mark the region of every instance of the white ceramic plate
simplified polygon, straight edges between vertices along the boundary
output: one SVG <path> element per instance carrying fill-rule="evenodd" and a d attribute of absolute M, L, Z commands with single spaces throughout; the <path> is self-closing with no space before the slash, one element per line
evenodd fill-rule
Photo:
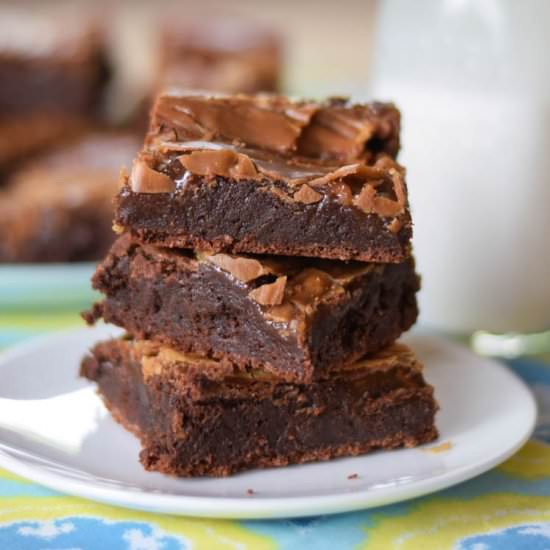
<path fill-rule="evenodd" d="M 76 309 L 87 306 L 98 296 L 91 290 L 90 279 L 95 269 L 95 263 L 91 262 L 81 263 L 23 264 L 0 264 L 0 304 L 7 309 L 15 309 L 70 308 Z"/>
<path fill-rule="evenodd" d="M 165 513 L 228 518 L 275 518 L 333 513 L 383 505 L 423 495 L 474 477 L 506 459 L 524 443 L 533 430 L 536 414 L 534 399 L 524 384 L 504 366 L 477 356 L 438 337 L 414 334 L 406 338 L 426 365 L 426 378 L 434 385 L 441 408 L 437 420 L 441 434 L 440 441 L 422 448 L 380 452 L 365 456 L 285 468 L 254 471 L 223 479 L 175 479 L 142 470 L 137 458 L 139 447 L 137 440 L 112 421 L 91 385 L 77 377 L 79 360 L 89 346 L 99 339 L 120 332 L 112 327 L 101 326 L 56 335 L 16 348 L 0 356 L 0 466 L 54 489 L 111 504 Z"/>

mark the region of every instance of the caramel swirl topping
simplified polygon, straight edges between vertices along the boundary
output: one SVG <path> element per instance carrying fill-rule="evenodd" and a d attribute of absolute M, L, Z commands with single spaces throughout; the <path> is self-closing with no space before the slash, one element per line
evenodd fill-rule
<path fill-rule="evenodd" d="M 282 304 L 285 292 L 287 277 L 285 276 L 281 276 L 276 279 L 275 282 L 262 285 L 250 292 L 249 296 L 261 305 L 268 306 L 276 306 Z"/>
<path fill-rule="evenodd" d="M 233 256 L 226 254 L 217 254 L 213 255 L 206 255 L 205 260 L 217 266 L 221 269 L 228 272 L 237 279 L 243 282 L 248 282 L 258 278 L 263 275 L 272 274 L 272 270 L 266 265 L 255 259 L 238 256 Z"/>
<path fill-rule="evenodd" d="M 294 200 L 306 204 L 313 204 L 318 202 L 322 199 L 322 195 L 314 190 L 308 185 L 304 183 L 300 188 L 293 196 Z"/>
<path fill-rule="evenodd" d="M 218 175 L 225 175 L 235 179 L 248 179 L 255 178 L 258 173 L 254 164 L 248 156 L 229 150 L 221 150 L 217 151 L 195 151 L 177 158 L 183 166 L 192 173 L 203 176 L 210 177 Z"/>
<path fill-rule="evenodd" d="M 294 151 L 303 127 L 308 124 L 316 108 L 315 104 L 306 102 L 292 103 L 281 97 L 265 95 L 249 96 L 204 95 L 197 93 L 162 94 L 157 101 L 154 111 L 155 115 L 153 123 L 159 126 L 166 125 L 174 128 L 180 141 L 220 139 L 227 142 L 241 142 L 253 147 L 281 153 Z"/>
<path fill-rule="evenodd" d="M 145 160 L 138 158 L 133 165 L 129 180 L 132 191 L 139 193 L 166 193 L 173 192 L 176 186 L 170 177 L 149 167 Z"/>
<path fill-rule="evenodd" d="M 333 286 L 334 282 L 328 274 L 320 270 L 313 268 L 309 268 L 302 271 L 294 280 L 291 295 L 292 300 L 303 305 L 307 305 L 323 295 Z"/>
<path fill-rule="evenodd" d="M 365 184 L 358 196 L 353 199 L 353 204 L 362 210 L 367 213 L 375 213 L 381 216 L 387 217 L 391 217 L 399 215 L 405 207 L 406 201 L 406 197 L 404 184 L 402 176 L 396 171 L 393 171 L 393 189 L 396 196 L 396 201 L 384 196 L 378 196 L 376 189 L 377 185 L 369 184 Z"/>
<path fill-rule="evenodd" d="M 296 154 L 303 157 L 344 162 L 371 158 L 374 152 L 369 146 L 369 141 L 374 138 L 384 144 L 380 150 L 394 157 L 398 150 L 399 112 L 391 104 L 351 104 L 346 99 L 332 98 L 323 103 L 308 101 L 293 101 L 281 96 L 262 94 L 254 96 L 218 94 L 214 95 L 178 90 L 169 90 L 159 96 L 154 107 L 152 124 L 148 139 L 149 143 L 159 131 L 169 127 L 176 132 L 176 141 L 218 141 L 243 144 L 249 147 L 284 154 Z"/>
<path fill-rule="evenodd" d="M 134 170 L 130 179 L 132 190 L 138 192 L 167 192 L 180 187 L 169 183 L 170 175 L 179 182 L 182 167 L 186 174 L 209 178 L 222 177 L 235 181 L 256 181 L 262 185 L 274 183 L 269 189 L 281 199 L 309 205 L 319 203 L 328 195 L 343 205 L 388 218 L 401 216 L 406 210 L 406 189 L 400 167 L 393 161 L 399 145 L 399 112 L 390 104 L 373 104 L 355 105 L 344 99 L 330 99 L 323 103 L 296 101 L 273 95 L 217 95 L 173 90 L 161 94 L 156 101 L 150 130 L 146 139 L 144 157 L 149 161 Z M 180 167 L 175 176 L 171 167 L 174 160 Z"/>
<path fill-rule="evenodd" d="M 298 324 L 306 322 L 316 303 L 344 293 L 350 281 L 368 272 L 381 270 L 384 266 L 359 262 L 347 262 L 301 258 L 235 255 L 221 253 L 215 254 L 196 252 L 197 261 L 211 264 L 245 284 L 247 293 L 261 308 L 262 314 L 273 322 L 286 324 L 289 330 L 295 330 Z"/>

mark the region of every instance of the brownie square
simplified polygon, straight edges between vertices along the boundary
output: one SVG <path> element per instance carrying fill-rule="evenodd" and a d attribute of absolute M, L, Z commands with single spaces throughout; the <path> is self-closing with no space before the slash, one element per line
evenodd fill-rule
<path fill-rule="evenodd" d="M 142 446 L 140 460 L 146 469 L 181 476 L 226 476 L 246 469 L 287 465 L 362 454 L 378 449 L 390 449 L 403 446 L 410 447 L 431 441 L 438 436 L 433 420 L 437 409 L 432 387 L 424 381 L 420 364 L 407 347 L 397 344 L 378 354 L 334 370 L 328 379 L 307 385 L 285 383 L 262 370 L 236 374 L 226 370 L 217 362 L 194 355 L 184 355 L 150 342 L 120 339 L 97 344 L 82 362 L 81 375 L 96 382 L 100 393 L 115 419 L 140 438 Z"/>
<path fill-rule="evenodd" d="M 88 122 L 70 115 L 50 112 L 35 112 L 25 115 L 10 117 L 0 117 L 0 187 L 5 184 L 11 172 L 17 168 L 19 163 L 23 162 L 33 155 L 38 154 L 50 147 L 54 147 L 67 140 L 73 139 L 89 129 L 90 125 Z"/>
<path fill-rule="evenodd" d="M 180 13 L 163 13 L 156 25 L 154 35 L 156 47 L 151 69 L 149 93 L 143 97 L 133 115 L 133 124 L 139 132 L 146 134 L 149 122 L 149 114 L 157 91 L 168 87 L 236 93 L 276 92 L 279 88 L 282 70 L 282 39 L 272 28 L 239 18 L 203 18 L 187 16 L 182 18 Z"/>
<path fill-rule="evenodd" d="M 271 92 L 277 90 L 280 78 L 281 62 L 281 41 L 279 36 L 271 29 L 250 21 L 228 18 L 200 18 L 186 17 L 182 22 L 181 17 L 164 17 L 159 25 L 158 83 L 162 86 L 178 86 L 186 88 L 237 93 Z"/>
<path fill-rule="evenodd" d="M 379 103 L 355 105 L 341 99 L 332 99 L 322 103 L 290 100 L 279 96 L 211 95 L 172 90 L 158 96 L 144 149 L 135 161 L 131 174 L 123 179 L 123 186 L 117 200 L 115 222 L 119 231 L 128 230 L 141 241 L 171 247 L 191 248 L 220 252 L 320 257 L 333 259 L 399 263 L 409 255 L 412 228 L 403 169 L 394 161 L 399 145 L 399 113 L 393 105 Z"/>
<path fill-rule="evenodd" d="M 143 245 L 124 234 L 113 246 L 107 257 L 98 267 L 93 279 L 93 287 L 105 294 L 105 299 L 86 315 L 90 323 L 99 317 L 123 327 L 138 338 L 152 339 L 185 352 L 193 352 L 228 361 L 240 369 L 261 367 L 289 380 L 306 381 L 325 376 L 333 367 L 389 345 L 414 323 L 418 313 L 416 299 L 419 282 L 412 259 L 399 264 L 375 264 L 299 258 L 211 254 Z"/>
<path fill-rule="evenodd" d="M 91 132 L 83 135 L 27 163 L 13 173 L 0 193 L 0 262 L 61 262 L 97 260 L 107 252 L 114 239 L 112 228 L 112 202 L 118 188 L 118 178 L 121 167 L 128 164 L 139 148 L 139 140 L 132 135 L 102 132 Z"/>
<path fill-rule="evenodd" d="M 54 9 L 45 12 L 3 7 L 0 11 L 0 83 L 0 164 L 10 163 L 73 133 L 98 116 L 109 73 L 104 32 L 97 18 L 90 15 L 69 13 L 64 10 Z"/>

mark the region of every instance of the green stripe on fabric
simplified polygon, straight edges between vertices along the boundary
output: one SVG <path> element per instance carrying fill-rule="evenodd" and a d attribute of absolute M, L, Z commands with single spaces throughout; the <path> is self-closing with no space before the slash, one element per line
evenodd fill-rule
<path fill-rule="evenodd" d="M 65 311 L 46 311 L 23 312 L 21 311 L 4 313 L 3 311 L 0 315 L 0 331 L 6 330 L 33 330 L 31 331 L 40 330 L 45 331 L 82 325 L 84 324 L 79 311 L 75 309 Z"/>

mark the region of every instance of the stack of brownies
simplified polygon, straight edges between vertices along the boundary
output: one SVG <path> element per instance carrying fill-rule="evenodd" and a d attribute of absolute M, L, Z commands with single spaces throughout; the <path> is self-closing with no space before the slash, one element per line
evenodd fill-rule
<path fill-rule="evenodd" d="M 376 449 L 412 446 L 433 440 L 437 435 L 434 420 L 437 405 L 412 350 L 394 341 L 417 320 L 416 294 L 419 284 L 410 250 L 411 226 L 403 168 L 394 161 L 399 147 L 399 112 L 389 103 L 354 105 L 340 98 L 319 103 L 266 95 L 210 95 L 171 89 L 157 97 L 145 143 L 116 200 L 115 229 L 121 235 L 93 277 L 93 285 L 106 296 L 86 316 L 90 323 L 100 318 L 125 328 L 127 336 L 97 344 L 83 360 L 81 374 L 95 382 L 114 418 L 142 440 L 141 462 L 148 469 L 183 476 L 228 475 L 241 470 L 361 454 Z"/>

